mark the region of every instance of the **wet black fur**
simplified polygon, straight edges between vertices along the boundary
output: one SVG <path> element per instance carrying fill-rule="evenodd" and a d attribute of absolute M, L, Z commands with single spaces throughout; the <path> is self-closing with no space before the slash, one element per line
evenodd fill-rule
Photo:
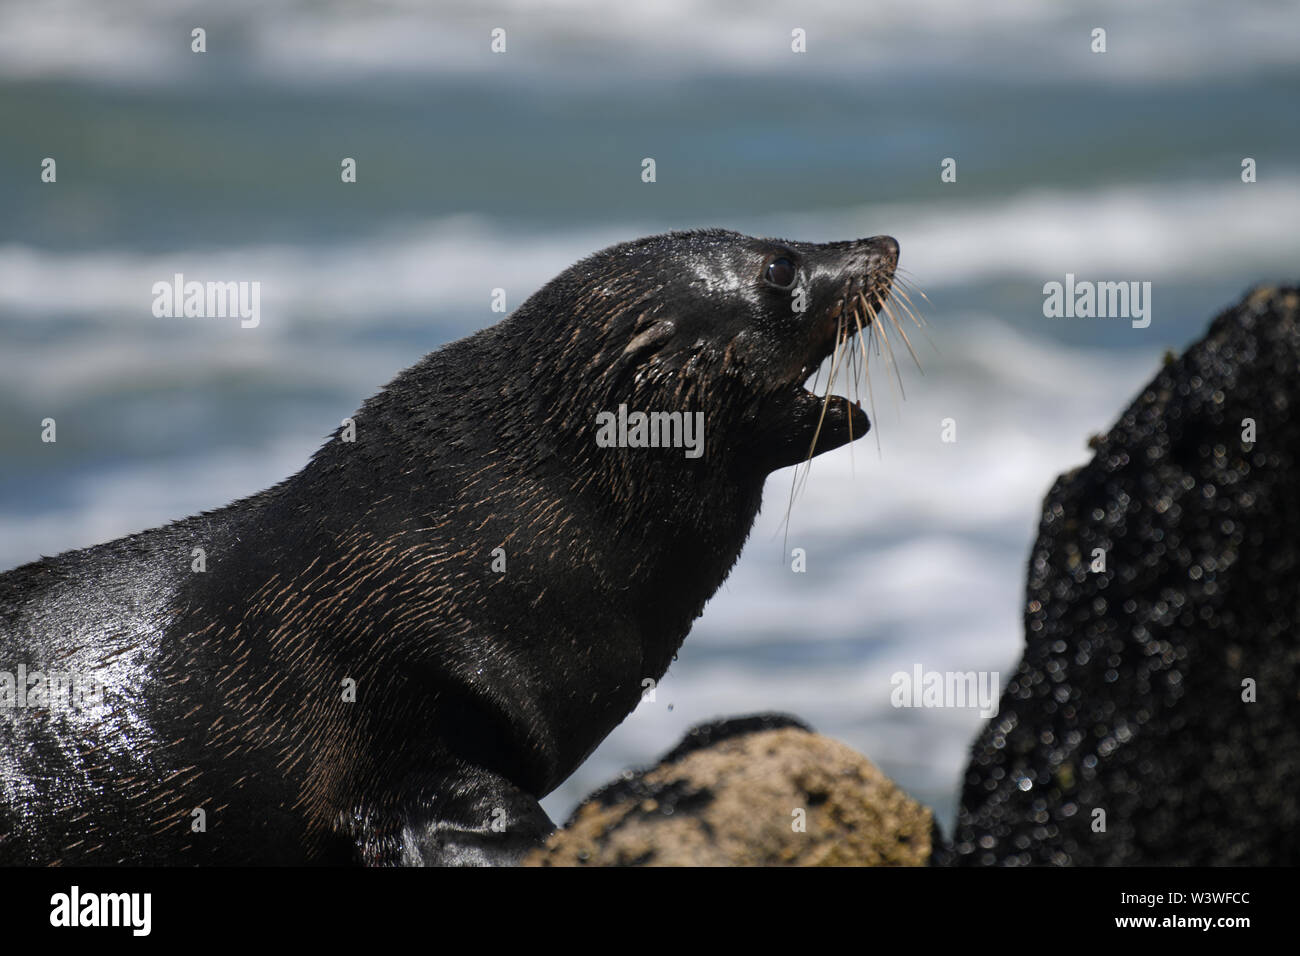
<path fill-rule="evenodd" d="M 820 245 L 777 242 L 710 230 L 658 236 L 607 249 L 568 269 L 499 324 L 429 354 L 365 403 L 357 415 L 355 443 L 333 436 L 300 473 L 262 493 L 158 529 L 31 563 L 0 576 L 0 672 L 42 668 L 96 675 L 107 687 L 103 705 L 82 711 L 0 708 L 0 863 L 511 863 L 551 831 L 537 800 L 558 785 L 639 702 L 643 680 L 661 678 L 693 622 L 734 564 L 758 510 L 765 476 L 807 456 L 818 402 L 797 386 L 831 349 L 829 310 L 850 278 L 867 280 L 868 295 L 891 275 L 897 248 L 887 239 Z M 705 453 L 690 460 L 681 448 L 609 449 L 594 443 L 595 416 L 624 402 L 631 410 L 705 412 Z M 761 276 L 776 253 L 795 257 L 809 305 L 802 314 Z M 867 430 L 861 411 L 832 400 L 817 452 L 838 446 Z M 206 572 L 190 570 L 195 547 L 206 552 Z M 342 699 L 345 678 L 357 682 L 356 703 Z M 505 574 L 491 568 L 496 547 L 506 552 Z"/>

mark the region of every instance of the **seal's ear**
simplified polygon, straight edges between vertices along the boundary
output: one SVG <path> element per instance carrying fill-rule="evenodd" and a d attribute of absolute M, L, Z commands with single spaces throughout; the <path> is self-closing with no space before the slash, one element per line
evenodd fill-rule
<path fill-rule="evenodd" d="M 642 314 L 636 321 L 631 339 L 613 361 L 608 364 L 603 377 L 611 395 L 621 394 L 639 369 L 676 334 L 677 324 L 672 318 L 661 318 L 648 314 Z"/>
<path fill-rule="evenodd" d="M 628 362 L 635 363 L 643 356 L 657 349 L 676 333 L 676 323 L 671 319 L 657 319 L 635 335 L 621 353 L 620 359 Z"/>

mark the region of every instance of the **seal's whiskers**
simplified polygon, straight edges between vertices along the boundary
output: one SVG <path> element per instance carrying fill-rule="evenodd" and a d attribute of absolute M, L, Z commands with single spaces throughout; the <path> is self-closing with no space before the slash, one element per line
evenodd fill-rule
<path fill-rule="evenodd" d="M 871 325 L 871 318 L 862 312 L 856 299 L 853 304 L 852 314 L 857 327 L 859 349 L 862 357 L 862 375 L 867 387 L 872 420 L 876 420 L 876 413 L 874 403 L 874 395 L 870 378 L 870 367 L 867 342 L 863 324 L 865 320 L 868 330 Z M 876 442 L 879 456 L 884 457 L 878 429 L 876 431 Z"/>
<path fill-rule="evenodd" d="M 924 369 L 906 326 L 908 320 L 919 329 L 931 346 L 938 350 L 929 334 L 922 313 L 911 296 L 915 295 L 928 304 L 930 299 L 911 280 L 894 271 L 886 291 L 860 289 L 847 293 L 834 314 L 837 324 L 828 377 L 824 390 L 820 388 L 821 366 L 809 390 L 823 400 L 806 459 L 795 466 L 784 524 L 787 539 L 794 502 L 808 480 L 834 389 L 843 367 L 847 367 L 852 382 L 849 390 L 852 402 L 861 408 L 860 396 L 864 380 L 872 422 L 877 418 L 871 374 L 873 346 L 875 359 L 893 370 L 885 375 L 892 379 L 896 410 L 901 418 L 899 399 L 906 401 L 905 385 L 888 326 L 892 324 L 896 339 L 901 339 L 918 370 L 924 375 Z M 850 409 L 847 423 L 851 461 L 853 456 L 852 442 L 858 437 L 853 431 L 853 415 Z M 884 455 L 878 430 L 876 440 L 878 455 Z M 857 373 L 861 365 L 861 381 Z M 856 336 L 857 346 L 851 341 Z"/>
<path fill-rule="evenodd" d="M 910 341 L 905 328 L 894 311 L 891 307 L 891 303 L 887 300 L 881 305 L 886 315 L 893 323 L 896 329 L 901 336 L 919 371 L 924 375 L 924 371 L 920 364 L 919 359 Z"/>
<path fill-rule="evenodd" d="M 878 315 L 860 292 L 858 298 L 863 307 L 867 309 L 872 319 L 871 328 L 877 331 L 885 347 L 884 357 L 889 367 L 893 368 L 898 389 L 898 393 L 902 400 L 906 400 L 906 396 L 899 367 L 890 341 L 886 331 L 884 323 L 877 321 Z M 892 315 L 890 321 L 894 321 Z"/>
<path fill-rule="evenodd" d="M 907 314 L 922 333 L 935 351 L 939 351 L 938 347 L 930 336 L 923 316 L 919 308 L 912 301 L 909 295 L 909 291 L 918 295 L 926 304 L 930 304 L 928 297 L 908 279 L 895 274 L 892 298 L 895 304 Z"/>
<path fill-rule="evenodd" d="M 908 293 L 913 292 L 922 297 L 928 306 L 929 300 L 920 290 L 901 277 L 896 277 L 892 291 L 892 296 L 901 307 L 905 307 L 906 312 L 918 328 L 924 329 L 926 324 L 923 318 L 916 309 Z"/>

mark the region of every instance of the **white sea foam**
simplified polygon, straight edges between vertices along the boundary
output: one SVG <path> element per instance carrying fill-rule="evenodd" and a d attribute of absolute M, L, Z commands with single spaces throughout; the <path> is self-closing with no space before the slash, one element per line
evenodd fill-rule
<path fill-rule="evenodd" d="M 238 456 L 224 453 L 140 462 L 95 474 L 83 474 L 73 480 L 67 505 L 58 511 L 34 513 L 19 502 L 8 502 L 0 515 L 0 571 L 70 549 L 86 547 L 165 524 L 205 510 L 212 510 L 266 488 L 300 469 L 321 441 L 313 440 L 305 429 L 294 429 L 282 437 Z"/>
<path fill-rule="evenodd" d="M 122 251 L 53 251 L 12 243 L 0 247 L 0 309 L 16 316 L 76 315 L 121 329 L 128 318 L 154 337 L 165 323 L 220 324 L 219 320 L 157 319 L 151 315 L 152 284 L 178 272 L 197 280 L 260 280 L 263 321 L 249 336 L 275 336 L 298 330 L 303 321 L 356 323 L 359 316 L 387 313 L 440 314 L 459 309 L 474 323 L 486 325 L 499 318 L 488 310 L 492 288 L 505 288 L 510 309 L 557 272 L 600 247 L 667 227 L 645 222 L 534 233 L 477 217 L 455 216 L 316 248 L 253 245 L 152 254 Z M 1037 283 L 1072 273 L 1120 278 L 1160 279 L 1241 277 L 1245 270 L 1263 277 L 1288 275 L 1300 259 L 1300 178 L 1285 175 L 1247 186 L 1226 175 L 1224 183 L 1185 182 L 1115 186 L 1076 192 L 1033 191 L 994 201 L 870 205 L 816 213 L 776 213 L 740 225 L 755 232 L 819 240 L 890 232 L 903 242 L 903 264 L 928 290 L 990 278 L 1024 278 Z"/>

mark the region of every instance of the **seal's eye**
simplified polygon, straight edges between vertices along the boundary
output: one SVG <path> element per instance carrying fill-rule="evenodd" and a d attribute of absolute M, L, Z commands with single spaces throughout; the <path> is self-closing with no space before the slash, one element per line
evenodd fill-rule
<path fill-rule="evenodd" d="M 765 282 L 778 288 L 787 289 L 793 285 L 797 274 L 794 264 L 787 257 L 779 257 L 774 259 L 767 265 L 764 275 Z"/>

